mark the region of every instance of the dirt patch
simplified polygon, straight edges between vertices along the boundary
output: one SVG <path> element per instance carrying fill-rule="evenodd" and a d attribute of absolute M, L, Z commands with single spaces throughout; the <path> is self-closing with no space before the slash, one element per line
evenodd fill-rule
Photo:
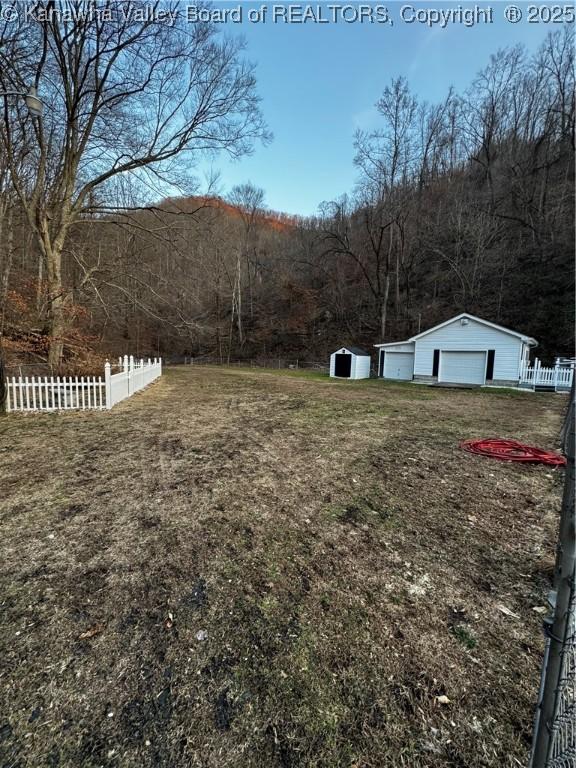
<path fill-rule="evenodd" d="M 109 412 L 13 417 L 0 421 L 0 434 L 9 446 L 0 483 L 0 578 L 2 591 L 0 649 L 0 765 L 27 767 L 206 768 L 287 766 L 381 768 L 513 767 L 526 762 L 543 645 L 538 612 L 549 586 L 563 471 L 504 464 L 463 453 L 457 446 L 463 438 L 502 436 L 555 449 L 565 399 L 559 396 L 455 391 L 373 382 L 336 382 L 320 377 L 204 368 L 169 370 L 159 383 Z"/>

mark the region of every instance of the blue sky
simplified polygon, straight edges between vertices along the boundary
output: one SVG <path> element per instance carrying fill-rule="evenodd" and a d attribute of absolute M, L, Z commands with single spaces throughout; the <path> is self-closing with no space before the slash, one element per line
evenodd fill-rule
<path fill-rule="evenodd" d="M 444 29 L 399 21 L 400 7 L 407 5 L 440 9 L 474 7 L 472 3 L 453 3 L 443 0 L 436 3 L 387 2 L 393 25 L 357 23 L 248 23 L 246 9 L 262 7 L 262 2 L 244 2 L 243 24 L 222 24 L 223 31 L 244 35 L 247 45 L 246 58 L 257 63 L 258 88 L 265 117 L 274 135 L 274 141 L 267 147 L 257 146 L 254 155 L 232 163 L 219 156 L 211 165 L 221 173 L 221 190 L 225 195 L 233 185 L 249 181 L 265 189 L 267 206 L 289 213 L 307 215 L 315 213 L 321 202 L 351 191 L 357 176 L 353 163 L 353 134 L 357 128 L 370 129 L 378 126 L 374 104 L 390 79 L 402 75 L 407 78 L 413 91 L 420 99 L 434 102 L 443 98 L 452 84 L 459 91 L 465 88 L 498 48 L 523 42 L 530 51 L 537 49 L 548 32 L 559 28 L 556 24 L 528 24 L 524 19 L 514 25 L 504 19 L 505 2 L 478 2 L 477 7 L 494 9 L 494 23 L 468 27 L 455 23 Z M 216 7 L 236 7 L 241 3 L 233 1 L 216 3 Z M 318 7 L 319 3 L 294 3 L 290 5 Z M 525 12 L 527 3 L 515 2 Z"/>

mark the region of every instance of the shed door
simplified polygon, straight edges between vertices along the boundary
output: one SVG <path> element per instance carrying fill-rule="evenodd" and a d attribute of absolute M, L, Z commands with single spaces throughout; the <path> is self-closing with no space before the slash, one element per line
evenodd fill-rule
<path fill-rule="evenodd" d="M 414 354 L 409 352 L 396 352 L 386 351 L 384 359 L 384 378 L 400 380 L 412 380 L 414 367 Z"/>
<path fill-rule="evenodd" d="M 452 352 L 442 351 L 440 355 L 439 378 L 439 382 L 483 385 L 485 383 L 486 361 L 486 352 Z"/>
<path fill-rule="evenodd" d="M 337 377 L 349 378 L 351 371 L 351 362 L 352 356 L 349 354 L 338 353 L 335 357 L 335 371 L 334 375 Z"/>

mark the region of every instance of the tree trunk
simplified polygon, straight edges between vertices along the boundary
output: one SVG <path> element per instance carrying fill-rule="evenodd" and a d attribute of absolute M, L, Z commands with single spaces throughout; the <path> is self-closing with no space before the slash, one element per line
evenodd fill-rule
<path fill-rule="evenodd" d="M 2 273 L 0 288 L 0 413 L 4 413 L 6 409 L 7 388 L 6 383 L 3 350 L 4 326 L 10 274 L 12 266 L 14 249 L 13 244 L 12 210 L 8 208 L 8 212 L 6 216 L 7 233 L 6 234 L 6 259 Z M 3 206 L 2 215 L 6 212 L 6 207 Z M 3 234 L 1 227 L 0 231 Z"/>
<path fill-rule="evenodd" d="M 36 222 L 37 230 L 37 240 L 45 260 L 49 307 L 48 314 L 48 326 L 49 340 L 48 363 L 52 371 L 57 371 L 61 365 L 64 347 L 64 342 L 69 323 L 69 316 L 67 310 L 70 294 L 64 287 L 62 277 L 62 257 L 64 246 L 70 223 L 70 214 L 65 205 L 60 211 L 58 225 L 55 232 L 50 231 L 50 218 L 44 210 L 38 214 Z"/>
<path fill-rule="evenodd" d="M 63 289 L 61 269 L 62 261 L 62 249 L 55 244 L 53 245 L 44 240 L 44 250 L 46 261 L 49 302 L 48 328 L 49 334 L 48 363 L 52 371 L 58 370 L 62 361 L 65 334 L 67 329 L 66 308 L 67 298 Z"/>
<path fill-rule="evenodd" d="M 36 310 L 39 315 L 42 306 L 44 293 L 43 288 L 43 280 L 44 258 L 42 254 L 43 253 L 39 253 L 38 258 L 37 284 L 36 293 Z M 30 238 L 28 244 L 30 247 Z"/>
<path fill-rule="evenodd" d="M 241 255 L 239 252 L 237 260 L 237 294 L 236 298 L 237 314 L 237 327 L 240 347 L 243 347 L 243 342 L 242 309 L 241 280 L 241 270 L 242 266 Z"/>
<path fill-rule="evenodd" d="M 13 244 L 12 210 L 9 208 L 5 218 L 6 224 L 6 233 L 4 238 L 6 243 L 5 261 L 2 272 L 0 287 L 0 347 L 1 349 L 4 332 L 4 326 L 10 274 L 12 266 L 14 249 Z M 5 232 L 1 231 L 3 237 Z"/>
<path fill-rule="evenodd" d="M 396 256 L 395 286 L 395 308 L 396 318 L 400 317 L 400 255 L 397 251 Z"/>
<path fill-rule="evenodd" d="M 250 318 L 252 322 L 254 315 L 253 285 L 253 279 L 249 254 L 247 247 L 246 254 L 246 266 L 248 282 L 249 299 L 250 313 Z"/>
<path fill-rule="evenodd" d="M 381 338 L 384 343 L 385 340 L 386 329 L 387 321 L 387 309 L 390 285 L 390 275 L 388 271 L 385 278 L 384 290 L 384 294 L 381 301 L 380 312 L 380 328 Z"/>
<path fill-rule="evenodd" d="M 386 271 L 385 275 L 383 295 L 381 299 L 380 312 L 380 328 L 382 341 L 384 341 L 385 337 L 387 321 L 388 303 L 390 288 L 390 269 L 393 246 L 393 228 L 390 227 L 388 249 L 385 264 Z"/>
<path fill-rule="evenodd" d="M 51 301 L 50 330 L 50 338 L 48 356 L 48 363 L 52 371 L 57 371 L 60 367 L 62 361 L 64 345 L 64 338 L 67 327 L 65 316 L 65 304 L 62 296 L 58 296 Z"/>

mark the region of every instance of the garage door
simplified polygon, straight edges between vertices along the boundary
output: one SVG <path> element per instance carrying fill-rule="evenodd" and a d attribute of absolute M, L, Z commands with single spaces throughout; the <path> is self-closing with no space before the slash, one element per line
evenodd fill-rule
<path fill-rule="evenodd" d="M 442 351 L 440 356 L 439 377 L 439 381 L 449 383 L 455 383 L 483 385 L 485 382 L 486 360 L 486 352 L 450 352 Z"/>
<path fill-rule="evenodd" d="M 386 351 L 384 361 L 384 378 L 402 380 L 412 380 L 414 367 L 414 353 L 408 353 L 392 352 Z"/>

